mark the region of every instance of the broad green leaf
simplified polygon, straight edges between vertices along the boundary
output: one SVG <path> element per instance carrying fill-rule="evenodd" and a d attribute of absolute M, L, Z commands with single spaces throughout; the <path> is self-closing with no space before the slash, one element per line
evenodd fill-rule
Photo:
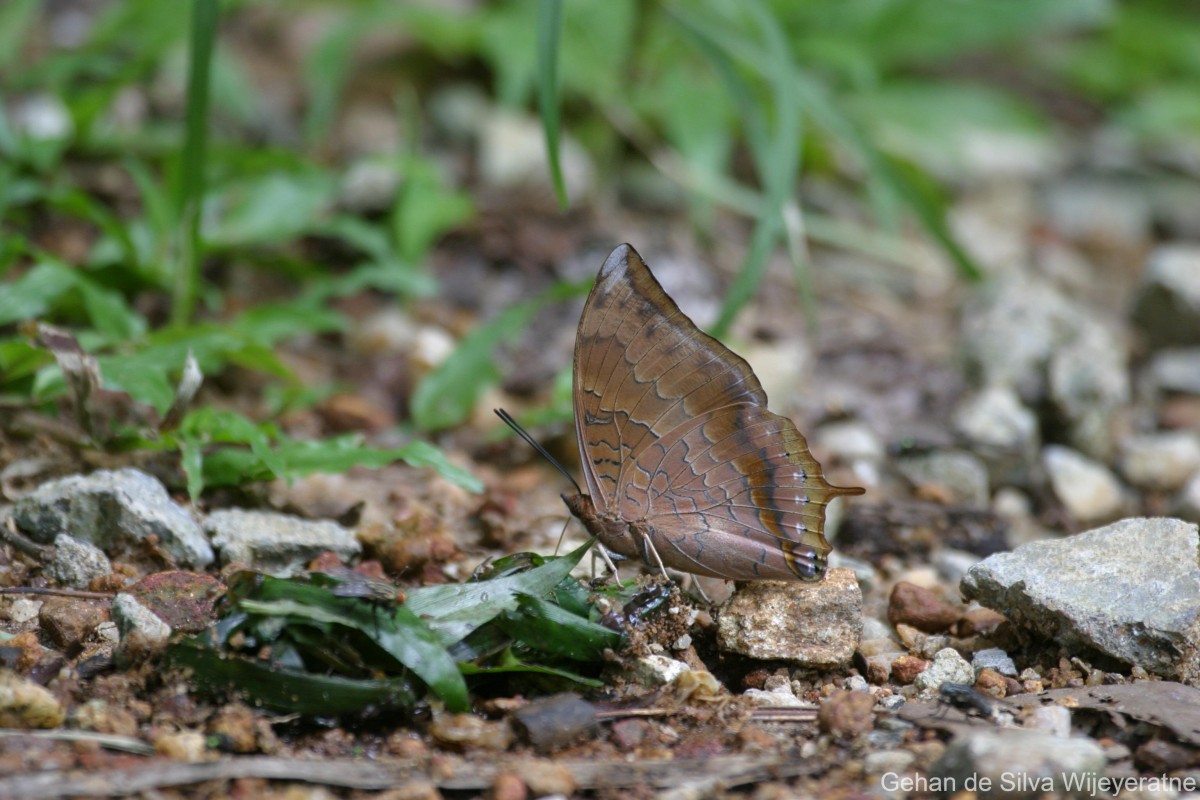
<path fill-rule="evenodd" d="M 522 594 L 517 596 L 517 607 L 502 614 L 497 619 L 498 625 L 516 641 L 533 650 L 579 661 L 597 660 L 605 649 L 618 647 L 622 638 L 621 634 L 537 597 Z"/>
<path fill-rule="evenodd" d="M 464 638 L 474 630 L 504 612 L 518 609 L 520 595 L 539 597 L 550 591 L 569 574 L 593 543 L 589 541 L 567 555 L 555 558 L 542 565 L 523 573 L 495 580 L 475 583 L 423 587 L 409 592 L 405 606 L 428 623 L 441 643 L 448 646 Z"/>

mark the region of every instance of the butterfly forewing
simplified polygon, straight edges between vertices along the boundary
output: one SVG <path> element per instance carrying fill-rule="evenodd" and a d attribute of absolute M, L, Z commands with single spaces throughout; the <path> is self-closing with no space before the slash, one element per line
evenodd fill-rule
<path fill-rule="evenodd" d="M 632 462 L 642 450 L 669 429 L 707 410 L 743 401 L 765 402 L 765 395 L 746 363 L 725 347 L 696 328 L 658 284 L 635 251 L 623 244 L 608 257 L 588 298 L 578 328 L 575 355 L 574 392 L 577 428 L 585 478 L 598 510 L 608 509 Z"/>
<path fill-rule="evenodd" d="M 823 574 L 829 546 L 822 534 L 825 504 L 834 496 L 862 492 L 828 485 L 796 427 L 788 420 L 766 410 L 766 394 L 746 362 L 700 330 L 679 310 L 632 248 L 623 244 L 608 257 L 588 298 L 578 328 L 574 365 L 574 394 L 577 437 L 595 516 L 584 521 L 609 547 L 626 555 L 646 558 L 651 547 L 666 565 L 686 571 L 733 579 L 813 579 Z"/>

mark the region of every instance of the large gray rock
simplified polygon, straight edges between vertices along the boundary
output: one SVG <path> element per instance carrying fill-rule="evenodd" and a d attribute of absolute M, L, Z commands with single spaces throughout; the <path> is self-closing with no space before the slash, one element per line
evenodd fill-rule
<path fill-rule="evenodd" d="M 172 501 L 162 484 L 150 475 L 132 468 L 72 476 L 50 481 L 18 500 L 13 509 L 13 517 L 17 525 L 36 541 L 48 545 L 62 533 L 106 550 L 130 551 L 144 547 L 154 537 L 155 546 L 169 554 L 180 566 L 203 567 L 214 561 L 213 552 L 199 525 L 183 507 Z"/>
<path fill-rule="evenodd" d="M 1197 525 L 1170 518 L 1133 518 L 1063 539 L 1028 543 L 1011 552 L 992 555 L 971 569 L 960 585 L 964 595 L 1005 614 L 1011 622 L 1063 643 L 1088 647 L 1156 674 L 1194 684 L 1200 681 L 1200 566 L 1197 561 L 1200 533 Z"/>
<path fill-rule="evenodd" d="M 328 520 L 309 520 L 272 512 L 225 509 L 210 513 L 204 524 L 221 556 L 222 563 L 242 562 L 255 568 L 278 575 L 291 575 L 303 570 L 308 561 L 326 551 L 333 551 L 344 561 L 361 553 L 361 546 L 351 530 Z"/>

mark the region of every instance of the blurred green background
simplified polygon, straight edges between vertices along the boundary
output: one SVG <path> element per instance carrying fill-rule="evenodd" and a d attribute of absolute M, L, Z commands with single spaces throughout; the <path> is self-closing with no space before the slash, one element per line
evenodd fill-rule
<path fill-rule="evenodd" d="M 947 199 L 979 170 L 978 150 L 1029 142 L 1082 142 L 1101 135 L 1138 154 L 1138 169 L 1172 168 L 1169 156 L 1196 152 L 1200 126 L 1200 7 L 1178 2 L 1079 0 L 847 0 L 838 3 L 777 0 L 424 2 L 5 1 L 0 18 L 0 404 L 52 414 L 80 396 L 31 320 L 66 328 L 95 360 L 101 384 L 165 415 L 189 352 L 210 380 L 235 368 L 258 376 L 254 408 L 211 407 L 211 396 L 168 429 L 128 417 L 101 433 L 85 424 L 87 445 L 109 450 L 146 448 L 179 453 L 193 496 L 209 485 L 401 458 L 437 466 L 467 486 L 477 485 L 422 441 L 372 451 L 355 438 L 293 439 L 272 419 L 326 399 L 335 388 L 307 385 L 278 354 L 282 343 L 345 332 L 353 317 L 342 301 L 371 290 L 406 306 L 444 290 L 430 257 L 445 236 L 481 228 L 481 129 L 510 112 L 539 123 L 562 212 L 611 204 L 666 206 L 703 241 L 718 216 L 744 220 L 744 260 L 712 329 L 722 334 L 755 293 L 773 253 L 788 252 L 804 297 L 809 244 L 838 247 L 883 259 L 904 260 L 903 238 L 917 230 L 937 243 L 965 282 L 982 273 L 946 223 Z M 523 331 L 540 307 L 585 289 L 565 284 L 510 308 L 461 338 L 454 354 L 418 380 L 398 424 L 404 432 L 444 430 L 463 422 L 495 374 L 491 349 Z M 371 203 L 347 202 L 347 184 L 358 175 L 385 176 Z M 578 148 L 596 178 L 573 192 L 568 148 Z M 241 290 L 231 276 L 246 270 L 271 277 L 272 292 Z M 815 184 L 856 199 L 851 211 L 808 190 Z"/>

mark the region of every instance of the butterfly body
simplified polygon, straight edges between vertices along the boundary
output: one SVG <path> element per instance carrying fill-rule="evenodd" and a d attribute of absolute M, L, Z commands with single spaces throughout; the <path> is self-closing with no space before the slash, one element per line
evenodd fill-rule
<path fill-rule="evenodd" d="M 563 497 L 570 510 L 606 548 L 656 567 L 660 564 L 687 572 L 735 580 L 817 580 L 824 574 L 829 546 L 823 535 L 824 505 L 838 495 L 862 493 L 861 489 L 836 487 L 827 483 L 793 422 L 766 409 L 766 395 L 746 361 L 697 328 L 663 290 L 632 246 L 621 245 L 608 257 L 587 300 L 579 323 L 574 360 L 575 425 L 588 493 Z"/>

